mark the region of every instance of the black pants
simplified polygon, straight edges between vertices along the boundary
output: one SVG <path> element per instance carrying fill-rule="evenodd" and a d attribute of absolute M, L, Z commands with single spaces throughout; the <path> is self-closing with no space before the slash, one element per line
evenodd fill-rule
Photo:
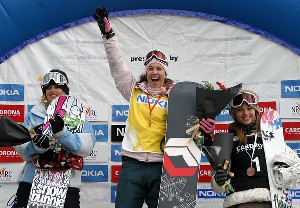
<path fill-rule="evenodd" d="M 146 203 L 148 208 L 157 208 L 160 186 L 162 168 L 163 162 L 150 162 L 148 163 L 139 161 L 129 157 L 122 157 L 122 168 L 119 176 L 119 180 L 117 186 L 116 200 L 115 204 L 115 208 L 139 208 L 143 207 L 144 202 Z"/>
<path fill-rule="evenodd" d="M 18 188 L 17 193 L 17 203 L 19 208 L 26 208 L 28 202 L 31 189 L 31 183 L 21 182 Z M 80 208 L 80 197 L 79 192 L 80 192 L 78 188 L 70 187 L 69 187 L 67 191 L 67 193 L 65 201 L 64 208 Z"/>

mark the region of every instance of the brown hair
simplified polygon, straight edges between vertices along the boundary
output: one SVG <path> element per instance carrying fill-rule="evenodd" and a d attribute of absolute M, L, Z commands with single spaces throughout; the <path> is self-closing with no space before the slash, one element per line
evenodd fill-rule
<path fill-rule="evenodd" d="M 237 136 L 238 136 L 240 144 L 247 144 L 247 140 L 246 133 L 243 127 L 237 120 L 235 114 L 236 109 L 231 109 L 232 111 L 231 115 L 234 121 L 234 122 L 230 124 L 228 130 L 233 133 Z M 253 125 L 254 132 L 258 132 L 261 130 L 260 127 L 260 121 L 259 114 L 255 109 L 255 113 L 256 117 L 251 125 Z"/>

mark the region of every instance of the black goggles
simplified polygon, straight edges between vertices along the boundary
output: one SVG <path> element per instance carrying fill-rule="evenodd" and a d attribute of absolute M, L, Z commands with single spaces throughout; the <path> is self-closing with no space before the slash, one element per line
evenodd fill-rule
<path fill-rule="evenodd" d="M 168 66 L 167 58 L 164 53 L 161 53 L 163 52 L 156 50 L 152 50 L 154 51 L 151 51 L 147 54 L 145 58 L 146 58 L 145 63 L 144 61 L 144 65 L 146 65 L 154 58 L 155 58 L 159 61 L 167 65 Z"/>
<path fill-rule="evenodd" d="M 243 104 L 243 102 L 245 102 L 249 105 L 256 105 L 258 104 L 258 100 L 257 96 L 249 92 L 244 92 L 242 93 L 241 93 L 237 95 L 231 100 L 230 104 L 232 108 L 238 108 L 242 106 Z"/>
<path fill-rule="evenodd" d="M 66 77 L 62 74 L 58 72 L 50 72 L 44 76 L 42 80 L 41 87 L 44 88 L 44 87 L 49 85 L 50 81 L 52 80 L 58 85 L 67 85 L 68 83 L 68 81 Z"/>

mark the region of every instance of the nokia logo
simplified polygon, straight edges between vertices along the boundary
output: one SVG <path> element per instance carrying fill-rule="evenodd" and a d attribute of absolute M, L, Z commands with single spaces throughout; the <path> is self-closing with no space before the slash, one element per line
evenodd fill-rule
<path fill-rule="evenodd" d="M 300 86 L 285 86 L 285 92 L 300 92 Z"/>
<path fill-rule="evenodd" d="M 19 91 L 17 90 L 6 90 L 0 89 L 0 95 L 7 95 L 11 96 L 16 95 L 20 95 Z"/>
<path fill-rule="evenodd" d="M 106 175 L 102 172 L 104 171 L 96 170 L 82 170 L 81 172 L 82 176 L 90 176 L 94 177 L 98 176 L 102 176 Z"/>

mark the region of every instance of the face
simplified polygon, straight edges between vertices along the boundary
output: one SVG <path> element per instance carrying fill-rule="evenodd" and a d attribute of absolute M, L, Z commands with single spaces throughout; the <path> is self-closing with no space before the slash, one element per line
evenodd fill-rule
<path fill-rule="evenodd" d="M 255 111 L 255 109 L 254 108 L 250 106 L 245 103 L 239 108 L 235 109 L 235 115 L 237 120 L 241 125 L 246 126 L 250 125 L 256 118 Z"/>
<path fill-rule="evenodd" d="M 146 73 L 147 79 L 148 84 L 153 88 L 159 88 L 164 86 L 164 81 L 166 77 L 166 74 L 164 69 L 162 65 L 158 63 L 152 63 L 148 68 Z"/>
<path fill-rule="evenodd" d="M 56 85 L 52 85 L 48 86 L 45 92 L 45 96 L 47 101 L 50 103 L 57 97 L 64 95 L 65 95 L 65 92 L 60 88 Z"/>

